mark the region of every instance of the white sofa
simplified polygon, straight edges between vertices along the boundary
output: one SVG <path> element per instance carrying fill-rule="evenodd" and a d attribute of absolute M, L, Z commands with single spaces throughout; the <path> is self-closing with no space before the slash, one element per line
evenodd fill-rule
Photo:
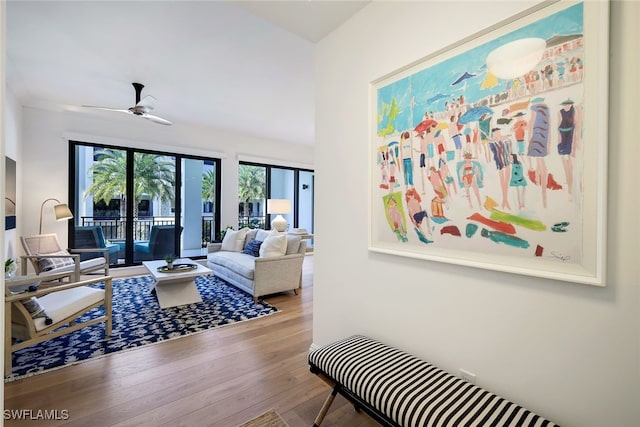
<path fill-rule="evenodd" d="M 297 289 L 301 286 L 302 267 L 306 250 L 306 242 L 300 236 L 257 229 L 245 229 L 227 231 L 223 243 L 212 243 L 208 245 L 207 266 L 213 270 L 213 274 L 223 279 L 234 286 L 252 295 L 256 302 L 260 296 L 293 290 L 297 295 Z M 256 250 L 256 245 L 260 245 L 259 253 Z"/>

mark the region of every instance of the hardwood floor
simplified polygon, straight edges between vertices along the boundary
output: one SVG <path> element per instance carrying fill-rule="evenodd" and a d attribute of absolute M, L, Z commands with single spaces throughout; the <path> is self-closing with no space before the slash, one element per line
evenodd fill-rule
<path fill-rule="evenodd" d="M 278 307 L 281 312 L 258 319 L 218 328 L 198 334 L 109 356 L 5 384 L 5 417 L 7 410 L 28 409 L 35 416 L 38 410 L 57 410 L 61 419 L 68 412 L 68 419 L 47 421 L 4 420 L 7 426 L 37 425 L 42 426 L 236 426 L 273 408 L 293 427 L 310 426 L 331 388 L 309 371 L 306 357 L 312 340 L 313 255 L 305 257 L 302 288 L 298 295 L 278 294 L 265 300 Z M 357 413 L 345 399 L 338 395 L 321 426 L 374 426 L 379 425 L 362 413 Z"/>

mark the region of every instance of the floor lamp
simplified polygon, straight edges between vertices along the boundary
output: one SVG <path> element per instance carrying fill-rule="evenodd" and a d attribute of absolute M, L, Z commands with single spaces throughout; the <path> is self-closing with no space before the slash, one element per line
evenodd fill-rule
<path fill-rule="evenodd" d="M 277 216 L 272 220 L 271 224 L 272 228 L 280 232 L 284 232 L 287 227 L 287 223 L 286 219 L 281 214 L 288 214 L 291 209 L 291 201 L 287 199 L 267 199 L 267 214 L 276 214 Z"/>
<path fill-rule="evenodd" d="M 73 215 L 69 208 L 66 204 L 62 204 L 58 199 L 52 198 L 48 198 L 42 203 L 40 213 L 39 234 L 42 234 L 42 230 L 43 210 L 46 203 L 50 201 L 54 201 L 58 203 L 58 204 L 54 206 L 54 212 L 56 220 L 60 221 L 69 219 L 73 218 Z"/>

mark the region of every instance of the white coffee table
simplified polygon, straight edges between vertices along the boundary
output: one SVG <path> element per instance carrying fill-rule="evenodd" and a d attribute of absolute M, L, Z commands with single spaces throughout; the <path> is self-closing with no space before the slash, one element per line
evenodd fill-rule
<path fill-rule="evenodd" d="M 164 308 L 194 303 L 203 301 L 198 291 L 194 281 L 195 277 L 212 273 L 212 270 L 188 258 L 181 258 L 174 261 L 174 265 L 187 264 L 191 264 L 196 266 L 194 270 L 171 272 L 162 272 L 158 269 L 166 266 L 165 260 L 144 261 L 143 265 L 148 270 L 155 280 L 151 291 L 155 290 L 160 307 Z"/>

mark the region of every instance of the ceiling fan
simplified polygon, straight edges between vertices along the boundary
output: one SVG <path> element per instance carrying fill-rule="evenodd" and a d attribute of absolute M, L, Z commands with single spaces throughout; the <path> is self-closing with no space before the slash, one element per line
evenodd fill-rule
<path fill-rule="evenodd" d="M 141 99 L 141 92 L 145 85 L 138 83 L 132 83 L 136 93 L 136 104 L 128 109 L 119 109 L 106 107 L 90 106 L 84 105 L 83 107 L 105 110 L 111 111 L 115 111 L 142 117 L 147 119 L 155 123 L 166 125 L 172 125 L 172 122 L 157 116 L 148 113 L 154 108 L 157 99 L 152 96 L 148 95 Z"/>

